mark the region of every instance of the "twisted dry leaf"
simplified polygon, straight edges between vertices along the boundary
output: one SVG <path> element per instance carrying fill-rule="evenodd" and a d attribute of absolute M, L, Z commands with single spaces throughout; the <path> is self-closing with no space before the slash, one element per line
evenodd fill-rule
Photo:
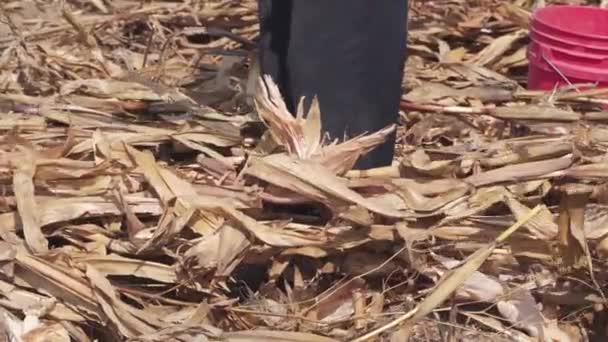
<path fill-rule="evenodd" d="M 385 141 L 389 135 L 395 131 L 395 125 L 391 125 L 377 132 L 359 135 L 341 143 L 324 145 L 320 108 L 317 98 L 313 98 L 308 114 L 304 119 L 303 98 L 299 103 L 296 118 L 289 112 L 277 86 L 269 76 L 260 79 L 255 102 L 257 110 L 262 121 L 267 125 L 271 135 L 278 144 L 284 147 L 289 155 L 296 156 L 300 159 L 308 159 L 313 160 L 325 166 L 337 174 L 342 174 L 350 170 L 359 158 Z"/>
<path fill-rule="evenodd" d="M 17 203 L 18 212 L 23 228 L 26 244 L 34 253 L 44 253 L 48 251 L 48 242 L 41 229 L 38 206 L 35 199 L 33 179 L 36 171 L 36 164 L 33 154 L 26 149 L 22 156 L 21 162 L 17 164 L 17 168 L 13 174 L 13 186 Z"/>
<path fill-rule="evenodd" d="M 321 135 L 321 120 L 318 100 L 314 98 L 306 119 L 303 114 L 303 100 L 299 102 L 296 118 L 290 113 L 284 101 L 276 84 L 271 77 L 267 75 L 259 79 L 255 100 L 255 104 L 260 118 L 268 127 L 275 141 L 286 148 L 287 152 L 292 155 L 295 155 L 302 159 L 307 159 L 317 152 L 322 144 Z"/>

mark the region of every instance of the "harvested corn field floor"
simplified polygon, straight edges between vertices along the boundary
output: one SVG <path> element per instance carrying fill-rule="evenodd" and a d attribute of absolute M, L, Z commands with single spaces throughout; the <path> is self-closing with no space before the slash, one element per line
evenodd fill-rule
<path fill-rule="evenodd" d="M 606 90 L 565 87 L 548 92 L 526 91 L 528 28 L 532 6 L 542 6 L 545 2 L 485 0 L 411 1 L 409 48 L 399 129 L 399 160 L 391 167 L 360 172 L 351 168 L 358 155 L 374 147 L 390 129 L 336 144 L 320 144 L 319 112 L 297 121 L 280 108 L 277 90 L 257 91 L 253 60 L 257 26 L 257 1 L 4 0 L 0 6 L 0 341 L 494 341 L 606 341 L 608 320 L 605 292 L 608 279 L 608 119 Z"/>

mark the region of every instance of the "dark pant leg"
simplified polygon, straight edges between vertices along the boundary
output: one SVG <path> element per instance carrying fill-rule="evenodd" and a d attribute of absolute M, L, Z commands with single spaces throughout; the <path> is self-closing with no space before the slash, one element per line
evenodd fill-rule
<path fill-rule="evenodd" d="M 258 12 L 260 28 L 259 49 L 259 61 L 262 74 L 270 75 L 279 87 L 283 96 L 286 96 L 285 81 L 285 62 L 289 40 L 292 4 L 290 0 L 283 1 L 267 0 L 258 0 Z M 290 101 L 286 99 L 288 106 Z"/>
<path fill-rule="evenodd" d="M 292 112 L 301 96 L 311 97 L 317 94 L 320 103 L 323 121 L 323 128 L 333 138 L 343 138 L 345 134 L 351 137 L 365 132 L 372 133 L 397 121 L 406 40 L 407 0 L 260 0 L 262 21 L 261 62 L 262 71 L 277 80 Z M 389 165 L 393 158 L 395 138 L 394 134 L 387 142 L 359 161 L 356 167 L 365 168 Z"/>

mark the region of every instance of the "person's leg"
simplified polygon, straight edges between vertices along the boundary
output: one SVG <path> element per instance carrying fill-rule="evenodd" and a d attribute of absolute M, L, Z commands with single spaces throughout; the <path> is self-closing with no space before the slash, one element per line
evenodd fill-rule
<path fill-rule="evenodd" d="M 280 88 L 283 96 L 285 96 L 285 62 L 289 40 L 292 4 L 290 0 L 281 1 L 283 0 L 258 0 L 258 13 L 260 26 L 259 51 L 259 62 L 261 73 L 271 76 Z"/>
<path fill-rule="evenodd" d="M 406 40 L 407 0 L 259 0 L 267 6 L 267 17 L 262 13 L 261 67 L 263 73 L 271 75 L 277 81 L 289 107 L 293 111 L 302 95 L 310 98 L 315 95 L 319 97 L 324 129 L 334 138 L 342 138 L 346 134 L 351 137 L 365 132 L 372 133 L 397 121 Z M 389 165 L 394 157 L 394 134 L 387 142 L 360 160 L 356 165 L 359 169 Z"/>

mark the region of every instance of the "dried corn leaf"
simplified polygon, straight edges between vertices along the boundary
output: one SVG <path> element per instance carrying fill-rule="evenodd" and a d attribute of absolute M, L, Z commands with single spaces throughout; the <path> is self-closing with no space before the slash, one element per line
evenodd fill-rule
<path fill-rule="evenodd" d="M 327 236 L 315 232 L 303 233 L 296 231 L 285 229 L 273 229 L 266 225 L 260 223 L 254 219 L 229 206 L 220 206 L 217 209 L 244 229 L 252 233 L 257 238 L 270 246 L 283 247 L 292 247 L 324 244 L 327 240 Z"/>
<path fill-rule="evenodd" d="M 67 342 L 71 341 L 70 337 L 68 332 L 62 324 L 58 323 L 46 323 L 41 326 L 36 328 L 29 331 L 23 335 L 21 337 L 24 342 Z"/>
<path fill-rule="evenodd" d="M 86 256 L 75 260 L 93 268 L 103 276 L 112 275 L 133 276 L 151 279 L 159 282 L 170 283 L 177 283 L 177 277 L 175 271 L 172 267 L 159 263 L 128 258 L 113 254 L 104 256 Z"/>
<path fill-rule="evenodd" d="M 517 289 L 508 294 L 508 299 L 502 300 L 497 303 L 497 308 L 499 311 L 506 319 L 517 327 L 526 331 L 533 337 L 537 337 L 540 341 L 545 340 L 545 335 L 543 317 L 538 307 L 534 298 L 526 289 Z"/>
<path fill-rule="evenodd" d="M 83 274 L 73 269 L 68 269 L 61 265 L 57 265 L 37 257 L 32 256 L 23 249 L 19 249 L 16 258 L 19 269 L 16 270 L 16 276 L 29 286 L 43 293 L 47 293 L 57 298 L 69 307 L 75 310 L 79 314 L 90 319 L 100 320 L 103 316 L 99 310 L 93 291 L 86 281 Z"/>
<path fill-rule="evenodd" d="M 558 158 L 545 160 L 534 162 L 529 162 L 506 166 L 467 177 L 466 181 L 475 186 L 486 186 L 492 184 L 507 182 L 514 182 L 547 177 L 551 175 L 551 173 L 566 169 L 573 164 L 573 155 L 568 155 Z"/>
<path fill-rule="evenodd" d="M 474 59 L 474 63 L 482 66 L 486 66 L 494 63 L 503 56 L 504 53 L 511 48 L 516 41 L 526 36 L 527 32 L 524 30 L 519 30 L 515 32 L 510 34 L 504 35 L 496 39 L 490 44 L 483 49 Z"/>
<path fill-rule="evenodd" d="M 401 217 L 405 215 L 394 208 L 380 206 L 368 200 L 357 193 L 349 189 L 344 181 L 337 177 L 327 169 L 317 164 L 302 160 L 296 160 L 284 155 L 274 155 L 261 159 L 257 158 L 252 160 L 245 172 L 250 175 L 282 188 L 288 189 L 313 200 L 321 202 L 330 206 L 349 204 L 357 204 L 375 213 L 390 217 Z"/>
<path fill-rule="evenodd" d="M 504 232 L 493 242 L 481 248 L 471 255 L 457 268 L 447 274 L 437 285 L 433 292 L 429 295 L 413 310 L 407 314 L 402 316 L 401 320 L 410 324 L 414 321 L 421 319 L 430 313 L 445 300 L 465 282 L 485 261 L 492 253 L 498 243 L 504 240 L 508 237 L 528 220 L 536 215 L 540 208 L 538 207 L 529 212 L 523 219 L 519 221 Z"/>
<path fill-rule="evenodd" d="M 304 120 L 303 113 L 303 102 L 299 102 L 297 117 L 294 117 L 288 110 L 281 96 L 279 89 L 270 76 L 266 76 L 258 81 L 257 93 L 255 100 L 256 106 L 261 119 L 267 124 L 274 140 L 285 148 L 289 154 L 294 155 L 302 159 L 307 159 L 317 152 L 322 143 L 321 138 L 321 128 L 319 108 L 316 98 L 314 99 L 308 114 L 308 118 Z"/>
<path fill-rule="evenodd" d="M 338 340 L 309 333 L 289 332 L 282 332 L 266 330 L 250 330 L 252 331 L 232 332 L 222 334 L 222 340 L 228 342 L 258 342 L 271 341 L 294 342 L 335 342 Z"/>
<path fill-rule="evenodd" d="M 341 175 L 352 169 L 359 158 L 372 150 L 385 141 L 395 130 L 395 125 L 391 125 L 381 130 L 371 134 L 358 136 L 338 144 L 333 144 L 324 146 L 321 151 L 312 157 L 312 160 L 332 171 L 334 174 Z M 369 173 L 373 170 L 367 170 Z"/>
<path fill-rule="evenodd" d="M 560 204 L 560 211 L 558 219 L 559 232 L 558 233 L 558 239 L 560 246 L 560 256 L 564 267 L 569 268 L 573 267 L 576 268 L 586 265 L 592 272 L 592 267 L 591 256 L 585 235 L 584 226 L 584 208 L 591 192 L 591 190 L 588 186 L 575 184 L 566 184 L 564 187 L 562 197 Z"/>
<path fill-rule="evenodd" d="M 68 306 L 56 300 L 52 297 L 43 296 L 27 290 L 18 287 L 12 284 L 0 280 L 0 292 L 4 298 L 0 299 L 0 305 L 11 310 L 18 310 L 25 312 L 36 306 L 41 306 L 49 317 L 55 319 L 62 321 L 85 322 L 85 317 L 79 314 Z"/>
<path fill-rule="evenodd" d="M 597 333 L 573 326 L 567 319 L 573 310 L 585 317 L 598 317 L 593 310 L 604 302 L 598 290 L 605 285 L 608 225 L 606 185 L 608 140 L 605 107 L 607 90 L 592 84 L 572 84 L 545 91 L 525 90 L 530 17 L 545 1 L 411 2 L 408 48 L 400 124 L 341 142 L 324 143 L 319 104 L 315 99 L 306 114 L 302 105 L 290 114 L 270 78 L 256 93 L 252 85 L 264 83 L 257 73 L 252 42 L 259 33 L 257 1 L 207 2 L 202 6 L 155 0 L 142 4 L 122 0 L 78 2 L 4 0 L 0 17 L 0 242 L 0 341 L 6 331 L 24 339 L 48 341 L 70 338 L 77 341 L 110 340 L 152 341 L 339 340 L 369 341 L 380 334 L 395 341 L 435 338 L 443 330 L 431 319 L 396 333 L 388 331 L 446 298 L 488 301 L 476 304 L 481 311 L 498 304 L 507 321 L 471 313 L 470 306 L 456 305 L 451 313 L 474 319 L 450 325 L 447 339 L 497 339 L 577 341 Z M 351 171 L 356 161 L 395 133 L 397 137 L 397 161 L 391 167 Z M 556 194 L 563 183 L 593 188 L 585 202 L 555 207 Z M 525 219 L 531 206 L 540 206 L 539 213 L 490 254 L 484 248 L 515 220 Z M 456 260 L 481 249 L 477 266 L 489 254 L 482 267 L 458 268 Z M 592 271 L 574 273 L 564 260 L 570 253 Z M 428 297 L 417 309 L 399 318 L 394 311 L 407 311 L 421 293 Z M 553 317 L 538 324 L 538 310 L 531 296 Z M 559 250 L 560 233 L 568 232 L 568 247 Z M 328 284 L 343 276 L 351 277 L 325 291 Z M 432 282 L 408 278 L 413 270 Z M 568 272 L 568 281 L 557 281 L 559 272 Z M 342 286 L 366 279 L 365 286 Z M 374 320 L 378 325 L 368 333 L 363 332 Z M 437 283 L 446 269 L 453 275 Z"/>
<path fill-rule="evenodd" d="M 61 199 L 53 198 L 40 198 L 38 208 L 38 217 L 41 227 L 54 223 L 65 222 L 81 218 L 89 217 L 118 216 L 122 215 L 122 211 L 113 200 L 101 197 L 74 197 Z M 139 214 L 160 216 L 162 212 L 161 205 L 157 199 L 140 197 L 127 196 L 126 199 L 134 213 Z M 0 214 L 0 232 L 13 232 L 18 230 L 18 218 L 15 212 Z"/>
<path fill-rule="evenodd" d="M 550 240 L 556 237 L 558 231 L 558 227 L 554 220 L 553 216 L 549 210 L 544 205 L 538 214 L 523 226 L 539 239 L 544 240 Z M 505 203 L 509 206 L 509 208 L 514 215 L 516 219 L 520 219 L 522 217 L 529 211 L 529 208 L 518 201 L 512 195 L 507 195 Z"/>
<path fill-rule="evenodd" d="M 93 287 L 92 289 L 97 301 L 111 324 L 124 336 L 128 337 L 132 337 L 144 334 L 148 334 L 155 331 L 154 327 L 148 323 L 149 319 L 155 321 L 155 319 L 151 319 L 150 314 L 130 307 L 119 299 L 114 288 L 106 278 L 105 278 L 91 266 L 87 266 L 86 270 L 86 274 L 90 281 Z"/>
<path fill-rule="evenodd" d="M 217 273 L 227 275 L 232 269 L 233 264 L 237 259 L 251 244 L 245 234 L 240 230 L 228 225 L 224 225 L 217 233 L 203 238 L 188 250 L 184 255 L 185 259 L 190 261 L 199 268 L 209 270 L 217 268 Z"/>
<path fill-rule="evenodd" d="M 567 121 L 577 121 L 581 119 L 581 115 L 577 112 L 565 110 L 553 107 L 544 106 L 525 105 L 525 106 L 499 107 L 491 114 L 501 119 L 516 120 L 547 121 L 552 122 Z"/>
<path fill-rule="evenodd" d="M 111 98 L 131 100 L 162 101 L 162 99 L 158 94 L 151 89 L 138 83 L 120 81 L 105 79 L 89 79 L 85 80 L 79 80 L 67 82 L 63 84 L 60 93 L 65 96 L 76 92 L 87 95 L 102 98 Z"/>
<path fill-rule="evenodd" d="M 34 158 L 31 154 L 26 152 L 24 155 L 25 159 L 18 166 L 13 175 L 13 186 L 17 203 L 19 217 L 22 224 L 26 243 L 29 248 L 35 253 L 44 253 L 48 251 L 48 242 L 41 230 L 38 207 L 34 195 L 34 188 L 33 179 L 36 169 Z"/>

